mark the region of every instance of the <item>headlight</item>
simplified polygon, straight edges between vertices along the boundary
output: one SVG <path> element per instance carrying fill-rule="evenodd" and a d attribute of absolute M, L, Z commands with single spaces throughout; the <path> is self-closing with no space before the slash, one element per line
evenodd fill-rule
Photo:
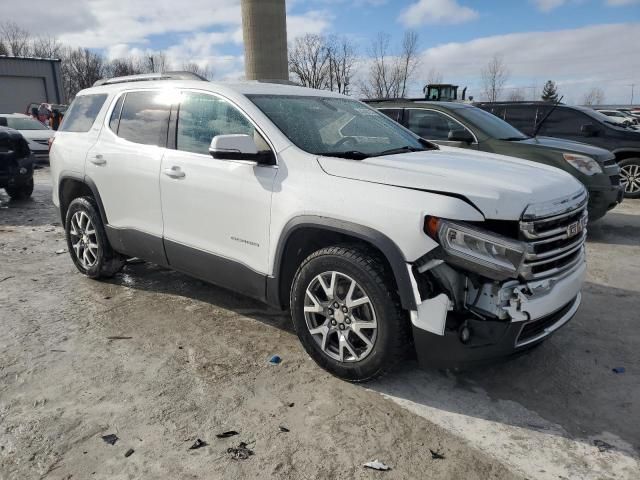
<path fill-rule="evenodd" d="M 428 216 L 425 220 L 425 232 L 437 241 L 451 258 L 452 262 L 468 268 L 494 278 L 516 278 L 527 247 L 524 242 L 515 241 L 502 236 L 466 225 Z"/>
<path fill-rule="evenodd" d="M 578 170 L 582 173 L 586 175 L 591 176 L 595 174 L 603 173 L 601 166 L 592 158 L 584 155 L 569 153 L 564 153 L 563 156 L 566 161 L 572 166 Z"/>

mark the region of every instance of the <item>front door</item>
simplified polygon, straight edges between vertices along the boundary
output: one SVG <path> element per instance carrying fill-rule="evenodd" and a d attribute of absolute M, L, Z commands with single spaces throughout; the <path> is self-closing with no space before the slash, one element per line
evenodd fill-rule
<path fill-rule="evenodd" d="M 242 112 L 225 99 L 209 93 L 185 90 L 182 95 L 177 117 L 176 150 L 168 150 L 162 161 L 160 180 L 165 247 L 170 266 L 214 283 L 260 298 L 264 297 L 266 275 L 268 271 L 269 231 L 272 191 L 277 168 L 248 161 L 215 159 L 207 152 L 213 136 L 227 134 L 251 134 L 262 151 L 270 149 L 264 138 Z"/>

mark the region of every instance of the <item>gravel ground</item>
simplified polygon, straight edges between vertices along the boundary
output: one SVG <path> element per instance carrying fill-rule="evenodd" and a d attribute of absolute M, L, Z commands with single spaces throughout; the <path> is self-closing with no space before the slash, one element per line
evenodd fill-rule
<path fill-rule="evenodd" d="M 292 331 L 288 316 L 229 292 L 154 265 L 133 263 L 109 282 L 95 282 L 79 275 L 67 256 L 62 227 L 51 202 L 48 169 L 38 170 L 33 200 L 16 203 L 0 192 L 0 479 L 261 478 L 453 478 L 476 479 L 640 478 L 638 455 L 640 448 L 640 335 L 638 328 L 640 261 L 640 201 L 627 201 L 590 228 L 588 248 L 589 274 L 581 309 L 574 321 L 529 355 L 505 363 L 469 372 L 420 371 L 412 361 L 384 379 L 361 387 L 340 381 L 320 370 L 306 355 Z M 245 441 L 255 453 L 246 460 L 232 460 L 226 449 Z M 388 473 L 362 469 L 362 464 L 376 458 L 393 467 Z M 240 435 L 218 440 L 214 434 L 235 429 Z M 110 446 L 100 437 L 114 432 L 120 439 Z M 267 364 L 272 353 L 284 358 L 278 367 Z M 195 450 L 188 449 L 199 437 L 209 445 Z M 602 452 L 592 444 L 598 439 L 612 446 Z M 624 375 L 611 372 L 612 367 L 626 367 Z M 433 459 L 430 450 L 442 453 L 445 459 Z"/>
<path fill-rule="evenodd" d="M 324 372 L 308 358 L 291 329 L 289 317 L 260 304 L 174 272 L 148 264 L 129 265 L 110 282 L 95 282 L 78 274 L 65 251 L 64 233 L 52 201 L 47 168 L 37 171 L 33 200 L 11 203 L 2 191 L 0 200 L 0 479 L 146 479 L 281 478 L 285 479 L 338 478 L 416 478 L 517 479 L 522 477 L 444 428 L 418 416 L 376 392 L 340 381 Z M 226 449 L 237 445 L 245 441 L 255 453 L 246 460 L 233 460 Z M 393 468 L 387 472 L 366 471 L 361 464 L 378 458 Z M 214 434 L 230 430 L 239 431 L 237 436 L 219 440 Z M 284 360 L 278 367 L 267 364 L 272 353 L 280 355 Z M 100 437 L 115 433 L 120 440 L 109 446 Z M 189 450 L 198 438 L 209 444 L 201 449 Z M 430 449 L 443 454 L 445 459 L 433 459 Z"/>

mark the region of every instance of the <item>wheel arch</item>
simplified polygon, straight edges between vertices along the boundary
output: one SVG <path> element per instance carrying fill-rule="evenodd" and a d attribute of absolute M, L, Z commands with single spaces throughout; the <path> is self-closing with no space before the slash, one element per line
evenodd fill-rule
<path fill-rule="evenodd" d="M 614 155 L 617 162 L 630 158 L 640 158 L 640 149 L 632 149 L 624 148 L 626 149 L 613 150 Z"/>
<path fill-rule="evenodd" d="M 319 216 L 299 216 L 291 220 L 285 225 L 275 250 L 273 275 L 267 278 L 267 302 L 282 309 L 288 305 L 289 292 L 296 272 L 300 264 L 308 255 L 321 248 L 339 243 L 353 243 L 362 245 L 375 250 L 386 264 L 395 281 L 402 307 L 408 310 L 417 309 L 406 260 L 398 246 L 387 236 L 369 227 L 350 222 Z"/>
<path fill-rule="evenodd" d="M 105 226 L 108 224 L 105 210 L 99 193 L 96 185 L 90 178 L 73 172 L 62 172 L 60 176 L 58 192 L 61 219 L 64 226 L 66 218 L 66 213 L 71 202 L 76 198 L 84 196 L 89 196 L 93 197 L 98 207 L 101 219 Z"/>

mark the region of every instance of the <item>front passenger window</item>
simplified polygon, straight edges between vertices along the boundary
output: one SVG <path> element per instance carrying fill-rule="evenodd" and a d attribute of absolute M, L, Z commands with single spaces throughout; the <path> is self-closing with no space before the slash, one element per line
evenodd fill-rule
<path fill-rule="evenodd" d="M 185 92 L 182 97 L 178 115 L 176 146 L 178 150 L 208 155 L 212 138 L 218 135 L 237 134 L 244 134 L 253 136 L 259 151 L 270 151 L 268 144 L 247 119 L 237 108 L 225 100 L 208 94 Z"/>
<path fill-rule="evenodd" d="M 423 138 L 429 140 L 434 140 L 447 141 L 450 130 L 466 130 L 464 126 L 447 116 L 439 112 L 432 110 L 408 109 L 408 128 L 413 132 Z"/>

